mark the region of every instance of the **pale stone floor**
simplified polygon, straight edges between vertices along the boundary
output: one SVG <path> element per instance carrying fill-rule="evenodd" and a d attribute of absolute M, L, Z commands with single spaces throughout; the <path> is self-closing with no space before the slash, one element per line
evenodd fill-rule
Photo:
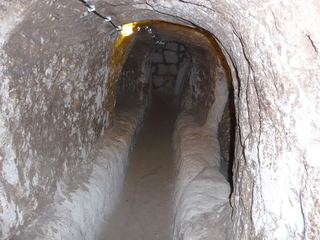
<path fill-rule="evenodd" d="M 151 240 L 156 239 L 167 240 L 172 238 L 173 220 L 173 175 L 174 169 L 173 160 L 174 156 L 173 151 L 172 141 L 174 122 L 176 118 L 176 111 L 168 104 L 154 100 L 151 108 L 145 119 L 144 125 L 136 140 L 135 146 L 131 155 L 130 164 L 127 173 L 124 185 L 118 204 L 106 223 L 102 230 L 99 240 Z"/>

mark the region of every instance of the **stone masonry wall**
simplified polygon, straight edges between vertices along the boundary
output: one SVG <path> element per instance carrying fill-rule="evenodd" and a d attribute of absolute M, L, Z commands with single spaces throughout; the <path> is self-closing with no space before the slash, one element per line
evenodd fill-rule
<path fill-rule="evenodd" d="M 191 59 L 188 53 L 186 48 L 182 45 L 178 43 L 174 42 L 166 42 L 155 49 L 151 57 L 151 79 L 153 86 L 153 92 L 156 94 L 162 94 L 165 96 L 167 96 L 179 98 L 183 89 L 184 84 L 188 75 L 188 71 L 190 71 L 191 63 Z"/>

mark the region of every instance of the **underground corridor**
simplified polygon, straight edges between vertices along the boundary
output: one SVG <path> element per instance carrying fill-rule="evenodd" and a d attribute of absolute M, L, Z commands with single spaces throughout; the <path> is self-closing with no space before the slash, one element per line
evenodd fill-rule
<path fill-rule="evenodd" d="M 187 206 L 192 207 L 192 194 L 196 194 L 195 188 L 201 187 L 200 180 L 208 184 L 213 176 L 221 178 L 222 185 L 227 183 L 222 174 L 228 179 L 228 170 L 230 155 L 233 151 L 230 145 L 230 140 L 234 138 L 234 106 L 226 103 L 234 101 L 228 99 L 228 89 L 227 85 L 231 86 L 230 72 L 227 65 L 223 67 L 220 62 L 226 62 L 217 44 L 211 36 L 207 33 L 177 25 L 159 21 L 128 24 L 136 34 L 126 41 L 134 41 L 132 48 L 123 66 L 117 83 L 116 114 L 127 108 L 141 108 L 144 104 L 147 108 L 141 128 L 138 133 L 129 158 L 128 168 L 118 202 L 106 221 L 99 239 L 172 239 L 174 222 L 178 221 L 180 215 L 174 216 L 174 201 L 176 206 L 180 205 L 183 200 Z M 221 106 L 217 105 L 218 113 L 213 112 L 214 117 L 207 123 L 208 112 L 211 107 L 216 87 L 220 87 L 224 99 L 216 98 Z M 191 184 L 193 180 L 197 186 L 188 188 L 184 192 L 189 197 L 182 197 L 179 185 Z M 186 128 L 193 133 L 185 134 L 176 129 L 174 138 L 175 121 L 178 115 L 183 112 L 186 116 L 180 116 L 175 129 Z M 187 35 L 200 35 L 192 40 L 180 40 L 184 45 L 176 41 Z M 208 212 L 202 210 L 193 216 L 194 226 L 201 215 Z M 224 145 L 222 156 L 214 139 L 219 136 L 220 145 Z M 192 143 L 185 152 L 181 151 L 183 141 Z M 221 86 L 215 83 L 216 76 L 220 76 Z M 230 188 L 226 187 L 226 193 L 226 200 L 230 192 Z M 178 155 L 193 155 L 185 158 Z M 219 124 L 219 128 L 211 127 L 215 124 Z M 207 151 L 207 157 L 201 151 Z M 192 45 L 202 43 L 199 47 Z M 181 138 L 192 138 L 185 141 Z M 207 48 L 204 52 L 203 45 Z M 219 50 L 219 56 L 215 49 Z"/>
<path fill-rule="evenodd" d="M 312 0 L 302 1 L 234 1 L 126 0 L 47 0 L 5 0 L 0 3 L 0 229 L 0 239 L 95 239 L 100 240 L 171 239 L 198 240 L 223 239 L 318 239 L 320 226 L 320 167 L 319 163 L 320 109 L 319 68 L 320 30 L 316 24 L 320 9 L 319 3 Z"/>

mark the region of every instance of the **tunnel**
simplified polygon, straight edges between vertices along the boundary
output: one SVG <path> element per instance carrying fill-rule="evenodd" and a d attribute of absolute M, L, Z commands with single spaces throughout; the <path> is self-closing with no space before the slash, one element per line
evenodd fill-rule
<path fill-rule="evenodd" d="M 0 2 L 0 75 L 0 112 L 0 239 L 98 239 L 102 231 L 108 240 L 108 224 L 125 188 L 135 150 L 141 146 L 139 140 L 143 133 L 153 134 L 163 129 L 147 128 L 150 114 L 155 113 L 156 126 L 163 127 L 166 120 L 172 120 L 168 143 L 173 152 L 170 168 L 172 172 L 172 220 L 169 235 L 164 238 L 157 234 L 145 239 L 317 239 L 320 235 L 320 196 L 319 133 L 320 125 L 319 64 L 320 30 L 317 24 L 320 7 L 318 1 L 251 1 L 237 0 L 225 1 L 135 0 L 48 1 L 7 0 Z M 174 109 L 172 117 L 158 109 Z M 159 140 L 157 136 L 146 141 L 152 143 Z"/>

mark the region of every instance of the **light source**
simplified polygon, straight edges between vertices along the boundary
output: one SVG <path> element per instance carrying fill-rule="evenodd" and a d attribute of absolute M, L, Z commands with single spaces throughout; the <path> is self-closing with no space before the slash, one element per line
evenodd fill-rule
<path fill-rule="evenodd" d="M 87 7 L 89 13 L 90 12 L 91 12 L 103 19 L 104 19 L 104 22 L 109 22 L 116 30 L 121 31 L 121 35 L 124 37 L 131 35 L 133 33 L 133 29 L 137 23 L 138 22 L 133 23 L 129 23 L 125 24 L 122 26 L 116 26 L 113 22 L 110 16 L 108 16 L 106 17 L 97 12 L 95 6 L 93 5 L 89 5 L 89 2 L 92 0 L 78 0 L 81 2 Z M 153 31 L 153 29 L 148 26 L 143 26 L 145 27 L 138 27 L 137 30 L 139 31 L 144 30 L 148 32 L 148 33 L 156 43 L 156 44 L 163 45 L 165 44 L 165 42 L 158 40 L 156 40 L 156 37 Z"/>
<path fill-rule="evenodd" d="M 121 35 L 125 37 L 131 35 L 133 33 L 133 29 L 135 25 L 134 23 L 127 23 L 129 24 L 125 24 L 122 26 Z"/>

